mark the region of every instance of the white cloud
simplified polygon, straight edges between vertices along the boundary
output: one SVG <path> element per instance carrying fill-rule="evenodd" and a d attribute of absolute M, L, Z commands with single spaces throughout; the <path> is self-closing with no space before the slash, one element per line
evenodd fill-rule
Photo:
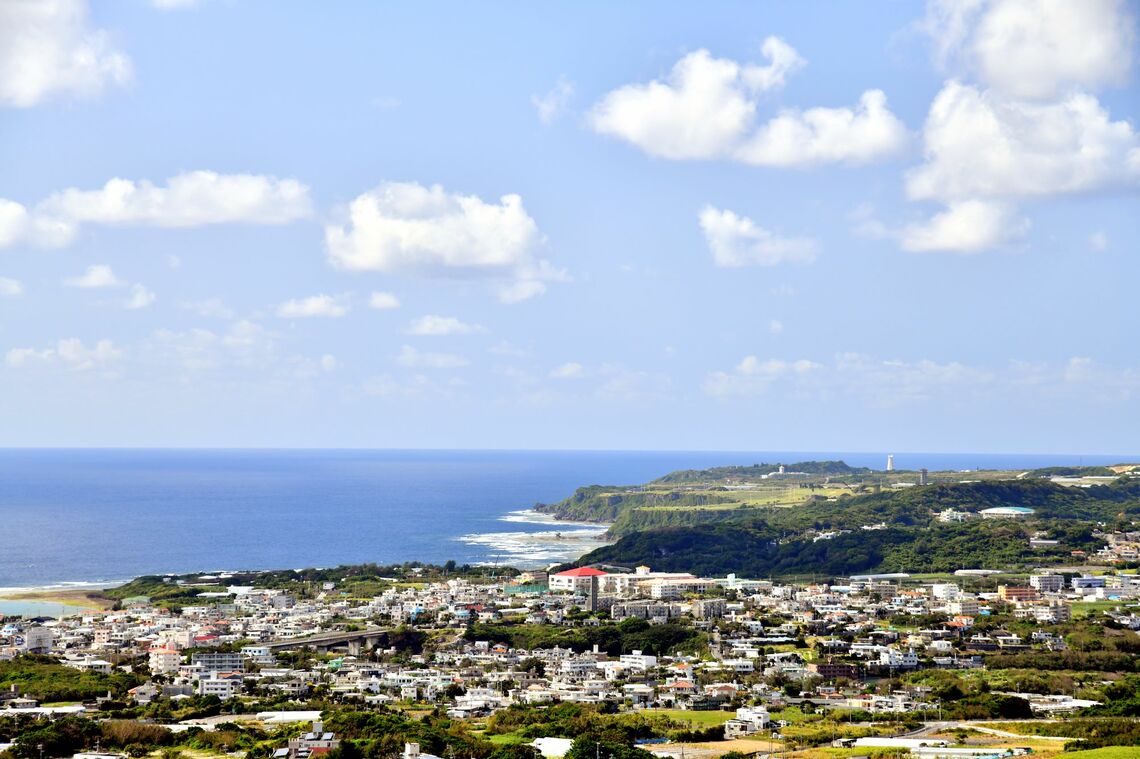
<path fill-rule="evenodd" d="M 584 368 L 580 363 L 574 362 L 568 362 L 555 368 L 550 371 L 549 376 L 555 379 L 576 379 L 584 376 Z"/>
<path fill-rule="evenodd" d="M 325 294 L 320 294 L 302 298 L 289 300 L 278 305 L 276 309 L 276 316 L 283 318 L 341 317 L 348 313 L 347 297 L 343 296 L 333 296 Z"/>
<path fill-rule="evenodd" d="M 60 339 L 54 347 L 39 350 L 31 348 L 17 348 L 9 350 L 5 357 L 6 366 L 17 368 L 39 363 L 49 364 L 61 363 L 71 369 L 78 371 L 84 371 L 105 366 L 118 361 L 123 357 L 123 352 L 114 346 L 110 340 L 99 340 L 90 348 L 77 338 Z"/>
<path fill-rule="evenodd" d="M 779 320 L 773 319 L 769 321 L 768 330 L 770 334 L 777 335 L 782 334 L 784 330 L 784 324 Z"/>
<path fill-rule="evenodd" d="M 1019 217 L 1009 205 L 1001 202 L 973 200 L 951 202 L 946 210 L 935 214 L 925 222 L 907 225 L 898 235 L 903 249 L 915 252 L 943 251 L 961 253 L 978 253 L 1013 241 L 1024 235 L 1030 227 L 1029 220 Z"/>
<path fill-rule="evenodd" d="M 468 360 L 458 355 L 446 353 L 423 352 L 417 350 L 411 346 L 403 345 L 396 361 L 403 366 L 413 368 L 448 369 L 465 367 L 469 364 Z"/>
<path fill-rule="evenodd" d="M 109 265 L 91 265 L 86 268 L 85 274 L 64 280 L 64 284 L 70 287 L 93 289 L 110 288 L 122 286 L 126 284 L 116 276 Z"/>
<path fill-rule="evenodd" d="M 566 278 L 566 274 L 533 256 L 543 239 L 534 220 L 528 215 L 518 194 L 504 195 L 497 204 L 486 202 L 476 196 L 447 193 L 440 185 L 427 187 L 414 183 L 387 182 L 351 201 L 348 224 L 326 226 L 326 241 L 331 261 L 338 267 L 351 270 L 401 271 L 426 276 L 449 277 L 484 277 L 509 282 L 539 283 Z M 530 295 L 538 294 L 536 285 L 525 285 Z M 524 291 L 507 291 L 507 301 Z"/>
<path fill-rule="evenodd" d="M 457 318 L 434 315 L 426 315 L 412 321 L 407 330 L 408 334 L 423 336 L 433 336 L 464 335 L 484 332 L 485 330 L 482 326 L 463 322 Z"/>
<path fill-rule="evenodd" d="M 127 56 L 113 47 L 106 32 L 90 27 L 87 0 L 6 0 L 0 3 L 0 105 L 21 108 L 31 107 L 56 94 L 69 94 L 87 97 L 98 95 L 107 84 L 125 84 L 131 77 L 131 63 Z"/>
<path fill-rule="evenodd" d="M 124 303 L 124 307 L 129 310 L 137 310 L 145 308 L 153 304 L 156 299 L 156 295 L 142 284 L 133 285 L 130 297 Z"/>
<path fill-rule="evenodd" d="M 161 10 L 167 10 L 187 8 L 197 5 L 198 0 L 151 0 L 152 6 Z"/>
<path fill-rule="evenodd" d="M 215 297 L 199 301 L 187 302 L 180 304 L 180 308 L 193 312 L 203 317 L 209 318 L 230 319 L 234 316 L 234 312 L 224 304 L 220 298 Z"/>
<path fill-rule="evenodd" d="M 948 82 L 933 101 L 924 129 L 925 163 L 908 173 L 906 187 L 909 198 L 949 200 L 983 197 L 1025 197 L 1085 192 L 1109 187 L 1140 184 L 1140 139 L 1127 121 L 1112 121 L 1093 95 L 1074 94 L 1059 102 L 1043 104 L 1007 100 L 964 83 Z"/>
<path fill-rule="evenodd" d="M 334 371 L 339 365 L 337 360 L 332 354 L 323 354 L 319 361 L 320 366 L 323 371 L 328 372 Z"/>
<path fill-rule="evenodd" d="M 621 138 L 656 156 L 675 160 L 720 158 L 731 152 L 752 127 L 758 98 L 763 92 L 783 85 L 786 75 L 805 63 L 792 47 L 777 38 L 770 37 L 763 43 L 762 52 L 769 61 L 767 66 L 743 65 L 731 60 L 714 58 L 706 49 L 690 53 L 676 63 L 665 81 L 654 80 L 647 84 L 630 84 L 608 93 L 591 110 L 587 121 L 595 131 Z"/>
<path fill-rule="evenodd" d="M 931 37 L 935 60 L 940 69 L 951 68 L 962 54 L 962 47 L 971 32 L 979 14 L 989 0 L 928 0 L 925 16 L 916 26 Z"/>
<path fill-rule="evenodd" d="M 1064 372 L 1064 380 L 1071 383 L 1088 381 L 1092 374 L 1093 362 L 1091 358 L 1087 357 L 1072 357 L 1067 363 Z"/>
<path fill-rule="evenodd" d="M 397 297 L 392 293 L 375 291 L 370 294 L 369 304 L 370 308 L 381 310 L 387 310 L 399 308 L 401 304 Z"/>
<path fill-rule="evenodd" d="M 762 360 L 754 356 L 747 356 L 731 371 L 711 372 L 701 386 L 706 394 L 723 397 L 759 395 L 780 391 L 792 393 L 802 398 L 805 393 L 817 398 L 848 396 L 882 405 L 893 405 L 925 400 L 937 394 L 961 394 L 965 388 L 974 388 L 990 384 L 995 378 L 994 373 L 955 362 L 940 363 L 926 359 L 914 361 L 894 360 L 878 360 L 859 354 L 848 353 L 838 355 L 831 363 L 825 364 L 803 359 L 792 361 L 777 359 Z"/>
<path fill-rule="evenodd" d="M 102 188 L 95 190 L 65 189 L 44 199 L 30 212 L 20 204 L 0 199 L 0 247 L 26 241 L 42 246 L 58 246 L 70 243 L 83 223 L 111 225 L 181 228 L 228 223 L 283 224 L 311 215 L 309 187 L 293 179 L 280 180 L 271 176 L 194 171 L 171 177 L 163 187 L 144 180 L 111 179 Z"/>
<path fill-rule="evenodd" d="M 937 0 L 928 5 L 926 29 L 933 35 L 938 62 L 973 72 L 987 85 L 1011 97 L 1023 99 L 1049 99 L 1076 89 L 1091 89 L 1124 81 L 1131 66 L 1136 17 L 1122 0 Z"/>
<path fill-rule="evenodd" d="M 1092 250 L 1099 251 L 1107 250 L 1110 241 L 1107 235 L 1102 231 L 1097 231 L 1090 235 L 1088 239 L 1089 246 Z"/>
<path fill-rule="evenodd" d="M 939 61 L 979 77 L 984 87 L 950 79 L 933 100 L 923 130 L 924 162 L 906 173 L 906 191 L 909 199 L 942 201 L 947 207 L 924 223 L 911 225 L 894 234 L 875 221 L 864 222 L 862 232 L 899 238 L 904 249 L 976 252 L 1002 245 L 1024 234 L 1030 225 L 1012 205 L 1018 200 L 1140 187 L 1140 137 L 1126 120 L 1114 121 L 1095 96 L 1081 90 L 1126 80 L 1135 33 L 1135 18 L 1123 2 L 1108 0 L 1073 2 L 1051 0 L 931 0 L 924 28 L 933 36 Z"/>
<path fill-rule="evenodd" d="M 885 157 L 900 151 L 908 141 L 905 127 L 886 107 L 886 96 L 879 90 L 867 90 L 856 108 L 812 108 L 802 111 L 787 108 L 766 123 L 757 123 L 757 110 L 764 93 L 782 86 L 788 75 L 805 64 L 793 48 L 775 36 L 767 38 L 760 49 L 769 62 L 765 67 L 714 58 L 704 49 L 687 55 L 676 63 L 665 81 L 626 85 L 605 95 L 590 111 L 587 122 L 595 131 L 624 139 L 654 156 L 675 160 L 698 159 L 728 159 L 754 165 L 788 167 L 833 162 L 859 163 Z"/>
<path fill-rule="evenodd" d="M 866 163 L 902 152 L 910 139 L 906 126 L 887 109 L 886 95 L 880 90 L 868 90 L 862 94 L 858 105 L 853 108 L 813 108 L 802 111 L 785 110 L 763 125 L 736 150 L 737 159 L 752 165 L 780 167 L 805 166 L 826 163 Z"/>
<path fill-rule="evenodd" d="M 24 238 L 28 234 L 29 221 L 28 212 L 22 204 L 12 201 L 0 198 L 0 248 L 14 244 Z"/>
<path fill-rule="evenodd" d="M 0 296 L 12 297 L 21 295 L 24 291 L 23 284 L 18 280 L 6 277 L 0 277 Z"/>
<path fill-rule="evenodd" d="M 242 320 L 230 324 L 222 331 L 195 328 L 180 332 L 163 329 L 157 330 L 143 346 L 142 354 L 146 360 L 162 368 L 174 368 L 180 373 L 189 371 L 200 372 L 225 368 L 265 370 L 277 363 L 276 336 L 258 323 Z"/>
<path fill-rule="evenodd" d="M 221 174 L 211 171 L 192 171 L 169 178 L 165 186 L 157 186 L 146 180 L 110 179 L 101 189 L 86 191 L 72 188 L 53 194 L 37 207 L 38 214 L 75 224 L 85 223 L 187 227 L 226 223 L 282 224 L 308 216 L 311 212 L 308 187 L 297 180 L 246 174 Z"/>
<path fill-rule="evenodd" d="M 772 266 L 786 262 L 808 263 L 814 260 L 816 245 L 813 240 L 805 238 L 783 238 L 757 225 L 748 217 L 739 216 L 731 211 L 706 206 L 699 214 L 699 222 L 716 265 L 723 267 L 739 267 L 751 265 Z"/>
<path fill-rule="evenodd" d="M 544 124 L 550 124 L 565 112 L 574 93 L 574 86 L 569 82 L 561 78 L 549 92 L 542 96 L 532 95 L 531 102 L 535 109 L 539 119 Z"/>
<path fill-rule="evenodd" d="M 547 289 L 546 283 L 538 279 L 519 279 L 499 286 L 497 295 L 500 302 L 511 304 L 521 302 L 545 293 Z"/>
<path fill-rule="evenodd" d="M 886 406 L 925 400 L 939 394 L 951 394 L 961 397 L 966 388 L 978 388 L 993 382 L 996 376 L 992 371 L 966 365 L 956 361 L 941 363 L 927 359 L 908 361 L 893 359 L 879 361 L 855 352 L 838 355 L 832 368 L 830 380 L 835 391 L 856 395 Z"/>
<path fill-rule="evenodd" d="M 785 375 L 790 373 L 801 374 L 820 368 L 820 365 L 809 360 L 803 359 L 792 361 L 777 359 L 760 360 L 755 355 L 745 356 L 736 368 L 737 373 L 744 375 L 773 377 Z"/>
<path fill-rule="evenodd" d="M 780 359 L 770 359 L 762 360 L 752 354 L 742 359 L 732 372 L 719 371 L 709 374 L 702 385 L 703 391 L 710 395 L 721 396 L 754 394 L 767 390 L 775 381 L 790 377 L 803 376 L 821 369 L 821 365 L 806 359 L 791 361 Z"/>

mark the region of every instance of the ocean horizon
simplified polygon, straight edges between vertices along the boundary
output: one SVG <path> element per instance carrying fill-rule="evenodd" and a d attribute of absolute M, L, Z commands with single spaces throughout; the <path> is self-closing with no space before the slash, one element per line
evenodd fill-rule
<path fill-rule="evenodd" d="M 572 559 L 596 546 L 603 526 L 556 522 L 530 511 L 536 503 L 561 500 L 584 484 L 634 485 L 679 469 L 840 458 L 852 465 L 884 468 L 887 452 L 582 451 L 335 449 L 178 449 L 0 448 L 0 589 L 115 583 L 145 574 L 276 569 L 372 562 L 382 564 L 410 561 L 537 566 Z M 1128 455 L 917 453 L 894 452 L 895 468 L 940 470 L 1007 469 L 1119 463 L 1140 458 Z"/>

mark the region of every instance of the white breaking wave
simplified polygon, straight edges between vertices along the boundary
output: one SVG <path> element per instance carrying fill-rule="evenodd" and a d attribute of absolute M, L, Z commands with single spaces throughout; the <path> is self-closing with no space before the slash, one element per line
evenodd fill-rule
<path fill-rule="evenodd" d="M 519 566 L 538 566 L 542 564 L 572 560 L 604 544 L 602 537 L 608 526 L 592 524 L 587 525 L 557 522 L 571 528 L 557 531 L 476 533 L 460 536 L 457 540 L 469 545 L 483 546 L 492 550 L 485 563 Z M 515 512 L 502 520 L 520 522 L 533 520 L 511 517 L 520 515 L 525 512 Z"/>

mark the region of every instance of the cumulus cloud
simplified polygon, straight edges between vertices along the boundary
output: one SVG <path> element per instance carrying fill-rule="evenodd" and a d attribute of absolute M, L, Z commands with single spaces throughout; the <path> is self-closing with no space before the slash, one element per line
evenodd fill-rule
<path fill-rule="evenodd" d="M 343 269 L 403 272 L 432 277 L 484 277 L 510 283 L 531 283 L 508 293 L 507 300 L 522 299 L 511 296 L 540 294 L 542 282 L 566 278 L 565 274 L 533 255 L 543 240 L 537 225 L 525 210 L 521 197 L 513 194 L 501 196 L 498 203 L 489 203 L 476 196 L 447 193 L 440 185 L 428 187 L 415 183 L 385 182 L 375 189 L 357 196 L 349 205 L 347 224 L 326 226 L 326 242 L 331 262 Z"/>
<path fill-rule="evenodd" d="M 1124 81 L 1130 66 L 1136 20 L 1122 1 L 1106 0 L 1072 3 L 1061 0 L 930 0 L 925 25 L 934 38 L 938 60 L 982 81 L 976 85 L 953 79 L 947 81 L 932 103 L 923 129 L 924 162 L 906 173 L 906 193 L 910 199 L 938 201 L 946 206 L 926 222 L 908 226 L 895 235 L 908 251 L 942 250 L 971 253 L 999 246 L 1024 234 L 1030 223 L 1017 212 L 1014 204 L 1027 199 L 1129 188 L 1140 186 L 1140 138 L 1127 121 L 1114 121 L 1095 95 L 1082 90 Z"/>
<path fill-rule="evenodd" d="M 707 205 L 699 214 L 699 222 L 716 265 L 723 267 L 739 267 L 752 265 L 771 266 L 783 263 L 809 263 L 815 259 L 816 243 L 811 239 L 781 237 L 758 225 L 750 218 L 738 215 L 729 210 L 720 210 Z"/>
<path fill-rule="evenodd" d="M 124 308 L 131 310 L 138 310 L 148 307 L 154 303 L 157 297 L 154 293 L 142 284 L 135 284 L 132 288 L 131 293 L 124 303 Z"/>
<path fill-rule="evenodd" d="M 867 90 L 860 98 L 858 105 L 853 108 L 813 108 L 802 111 L 785 110 L 763 125 L 736 150 L 738 160 L 753 165 L 779 167 L 790 167 L 829 163 L 865 163 L 898 153 L 906 146 L 909 136 L 905 125 L 888 110 L 886 95 L 880 90 Z"/>
<path fill-rule="evenodd" d="M 125 283 L 116 276 L 109 265 L 91 265 L 86 268 L 84 274 L 64 280 L 65 286 L 88 289 L 95 289 L 122 287 Z"/>
<path fill-rule="evenodd" d="M 109 84 L 122 85 L 131 79 L 131 64 L 129 58 L 114 47 L 106 32 L 91 27 L 86 0 L 7 0 L 0 3 L 0 105 L 21 108 L 31 107 L 54 95 L 96 96 Z"/>
<path fill-rule="evenodd" d="M 907 174 L 906 191 L 912 199 L 1012 198 L 1084 192 L 1140 182 L 1140 139 L 1127 121 L 1112 121 L 1093 95 L 1075 94 L 1055 103 L 1044 104 L 1009 100 L 972 86 L 953 81 L 947 83 L 933 101 L 924 130 L 925 162 Z"/>
<path fill-rule="evenodd" d="M 319 294 L 302 298 L 285 301 L 276 307 L 276 316 L 283 318 L 340 317 L 348 313 L 349 308 L 346 296 L 335 296 L 324 294 Z"/>
<path fill-rule="evenodd" d="M 190 227 L 226 223 L 283 224 L 308 216 L 311 212 L 308 187 L 295 179 L 278 179 L 272 176 L 243 174 L 227 174 L 201 170 L 180 174 L 168 179 L 164 187 L 145 180 L 111 179 L 100 189 L 88 191 L 72 188 L 53 194 L 39 205 L 37 213 L 66 222 L 171 227 Z"/>
<path fill-rule="evenodd" d="M 628 141 L 651 155 L 673 160 L 700 159 L 725 159 L 761 166 L 793 167 L 835 162 L 862 163 L 893 155 L 907 143 L 907 129 L 887 108 L 885 95 L 876 89 L 865 92 L 855 108 L 784 109 L 769 121 L 760 124 L 757 113 L 763 94 L 783 86 L 788 75 L 806 63 L 791 46 L 774 36 L 765 40 L 760 51 L 769 63 L 762 66 L 715 58 L 705 49 L 690 53 L 678 61 L 665 79 L 623 86 L 605 95 L 591 110 L 586 121 L 595 131 Z"/>
<path fill-rule="evenodd" d="M 106 366 L 120 360 L 123 356 L 123 351 L 115 347 L 111 340 L 100 340 L 90 347 L 77 338 L 66 338 L 58 341 L 55 346 L 42 349 L 28 348 L 15 348 L 8 351 L 5 356 L 5 363 L 8 367 L 19 368 L 39 364 L 60 364 L 77 371 L 85 371 Z"/>
<path fill-rule="evenodd" d="M 426 315 L 412 321 L 407 330 L 408 334 L 422 336 L 435 336 L 464 335 L 484 332 L 485 330 L 481 325 L 466 323 L 454 317 L 448 317 L 436 315 Z"/>
<path fill-rule="evenodd" d="M 560 78 L 554 87 L 544 95 L 532 95 L 531 102 L 535 109 L 540 122 L 547 125 L 552 123 L 565 112 L 574 93 L 574 86 L 566 80 Z"/>
<path fill-rule="evenodd" d="M 447 353 L 426 352 L 420 351 L 409 345 L 403 345 L 397 357 L 397 361 L 400 365 L 411 368 L 450 369 L 465 367 L 469 364 L 468 360 L 458 355 Z"/>
<path fill-rule="evenodd" d="M 194 171 L 171 177 L 163 187 L 145 180 L 111 179 L 99 190 L 69 188 L 51 195 L 30 211 L 16 202 L 0 200 L 0 247 L 24 241 L 44 246 L 56 246 L 70 243 L 82 224 L 183 228 L 225 223 L 284 224 L 307 216 L 312 212 L 308 187 L 297 180 L 245 174 L 221 174 L 210 171 Z"/>
<path fill-rule="evenodd" d="M 1136 19 L 1123 0 L 959 0 L 934 0 L 928 4 L 925 27 L 934 39 L 937 60 L 944 66 L 952 66 L 977 75 L 986 85 L 1011 97 L 1021 99 L 1051 99 L 1076 89 L 1091 89 L 1124 82 L 1131 66 Z"/>
<path fill-rule="evenodd" d="M 369 300 L 369 307 L 373 309 L 382 310 L 388 310 L 395 309 L 400 307 L 400 302 L 396 296 L 387 292 L 379 292 L 375 291 L 371 293 Z"/>
<path fill-rule="evenodd" d="M 914 252 L 942 251 L 960 253 L 978 253 L 1018 239 L 1028 231 L 1030 224 L 1028 220 L 1020 217 L 1007 203 L 977 200 L 954 201 L 943 211 L 935 214 L 924 222 L 908 225 L 902 229 L 899 235 L 903 249 Z"/>
<path fill-rule="evenodd" d="M 27 209 L 20 203 L 0 198 L 0 247 L 5 247 L 13 244 L 24 238 L 28 232 L 29 219 Z"/>
<path fill-rule="evenodd" d="M 0 296 L 11 297 L 21 295 L 24 291 L 22 282 L 12 278 L 4 277 L 0 277 Z"/>

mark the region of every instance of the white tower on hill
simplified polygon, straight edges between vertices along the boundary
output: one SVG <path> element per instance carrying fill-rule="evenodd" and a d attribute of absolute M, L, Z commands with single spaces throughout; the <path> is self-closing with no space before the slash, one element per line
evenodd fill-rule
<path fill-rule="evenodd" d="M 887 456 L 886 471 L 890 472 L 894 470 L 894 465 L 893 454 L 890 454 Z"/>

